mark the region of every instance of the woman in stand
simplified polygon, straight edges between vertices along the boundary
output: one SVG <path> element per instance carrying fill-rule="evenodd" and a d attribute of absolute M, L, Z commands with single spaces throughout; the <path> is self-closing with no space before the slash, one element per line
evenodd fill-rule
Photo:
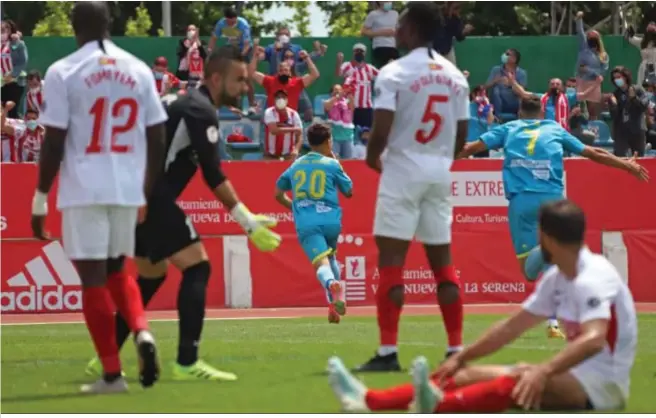
<path fill-rule="evenodd" d="M 208 54 L 205 43 L 199 39 L 198 28 L 194 25 L 188 25 L 186 38 L 180 40 L 177 51 L 177 55 L 179 60 L 178 69 L 176 73 L 177 78 L 182 81 L 186 81 L 188 88 L 192 88 L 196 86 L 202 78 L 204 69 L 204 62 Z"/>
<path fill-rule="evenodd" d="M 627 36 L 629 42 L 640 50 L 642 60 L 637 73 L 638 77 L 637 80 L 638 84 L 645 83 L 649 75 L 652 74 L 656 75 L 656 23 L 650 22 L 647 27 L 645 32 L 642 38 L 635 36 L 631 27 Z"/>
<path fill-rule="evenodd" d="M 601 112 L 602 104 L 601 81 L 603 81 L 603 75 L 609 70 L 609 57 L 605 50 L 600 34 L 594 30 L 588 31 L 586 34 L 583 23 L 583 12 L 578 12 L 576 16 L 576 24 L 579 41 L 579 50 L 577 60 L 577 91 L 587 93 L 581 99 L 585 101 L 589 112 L 589 116 L 590 120 L 597 120 Z"/>

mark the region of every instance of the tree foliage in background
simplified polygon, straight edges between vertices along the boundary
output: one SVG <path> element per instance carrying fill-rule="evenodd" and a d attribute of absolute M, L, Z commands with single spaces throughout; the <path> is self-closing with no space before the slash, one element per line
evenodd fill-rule
<path fill-rule="evenodd" d="M 328 24 L 330 36 L 346 37 L 355 36 L 360 36 L 360 31 L 370 8 L 369 2 L 359 1 L 322 1 L 317 3 L 318 7 L 328 14 Z"/>
<path fill-rule="evenodd" d="M 32 31 L 33 36 L 73 36 L 74 32 L 71 24 L 70 23 L 70 16 L 73 6 L 73 2 L 48 1 L 45 5 L 45 15 L 40 21 L 36 22 L 33 30 Z"/>
<path fill-rule="evenodd" d="M 149 32 L 153 25 L 150 15 L 146 7 L 145 8 L 142 2 L 135 10 L 135 16 L 128 19 L 125 26 L 125 36 L 134 37 L 148 37 L 150 33 Z"/>
<path fill-rule="evenodd" d="M 310 27 L 310 1 L 296 1 L 288 3 L 288 4 L 294 11 L 292 22 L 296 31 L 298 34 L 298 36 L 307 37 L 311 36 Z"/>

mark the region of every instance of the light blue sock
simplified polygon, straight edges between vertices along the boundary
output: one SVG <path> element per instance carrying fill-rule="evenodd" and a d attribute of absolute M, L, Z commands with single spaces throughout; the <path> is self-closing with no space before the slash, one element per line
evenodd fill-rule
<path fill-rule="evenodd" d="M 340 267 L 337 261 L 335 256 L 330 256 L 329 259 L 330 266 L 333 273 L 335 279 L 339 281 L 340 279 L 341 281 Z"/>
<path fill-rule="evenodd" d="M 529 281 L 536 281 L 539 275 L 543 272 L 547 266 L 544 261 L 541 249 L 538 245 L 530 251 L 528 256 L 525 261 L 524 268 L 525 275 Z"/>
<path fill-rule="evenodd" d="M 331 282 L 335 280 L 335 277 L 331 268 L 331 266 L 325 264 L 320 266 L 317 270 L 317 277 L 322 286 L 326 292 L 328 302 L 332 304 L 332 296 L 328 290 Z"/>

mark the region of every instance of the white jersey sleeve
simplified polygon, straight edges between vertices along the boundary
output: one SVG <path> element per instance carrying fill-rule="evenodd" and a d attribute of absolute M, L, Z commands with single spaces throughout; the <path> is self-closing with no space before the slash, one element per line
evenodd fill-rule
<path fill-rule="evenodd" d="M 458 93 L 454 99 L 455 103 L 455 112 L 456 120 L 461 121 L 465 120 L 469 120 L 470 116 L 470 107 L 469 92 L 469 88 L 465 88 Z"/>
<path fill-rule="evenodd" d="M 303 123 L 298 112 L 294 110 L 291 111 L 293 111 L 292 116 L 292 123 L 294 127 L 302 128 L 303 127 Z"/>
<path fill-rule="evenodd" d="M 277 121 L 275 114 L 275 111 L 273 107 L 271 107 L 266 109 L 263 118 L 265 125 L 271 124 L 272 123 L 276 123 Z"/>
<path fill-rule="evenodd" d="M 393 66 L 386 66 L 379 74 L 375 81 L 374 96 L 375 94 L 374 103 L 374 109 L 379 110 L 377 109 L 396 111 L 397 102 L 398 82 L 394 77 L 392 70 Z"/>
<path fill-rule="evenodd" d="M 556 283 L 557 271 L 554 267 L 545 273 L 538 283 L 534 291 L 523 304 L 523 309 L 535 315 L 545 317 L 549 317 L 555 314 L 557 307 L 555 301 L 554 288 Z"/>
<path fill-rule="evenodd" d="M 144 82 L 145 88 L 143 102 L 146 112 L 145 123 L 146 127 L 150 127 L 168 121 L 168 116 L 158 92 L 157 92 L 155 79 L 151 71 L 144 74 Z"/>
<path fill-rule="evenodd" d="M 582 324 L 589 321 L 597 319 L 611 319 L 611 307 L 619 292 L 619 282 L 611 276 L 601 277 L 594 275 L 597 277 L 578 277 L 575 286 L 575 298 L 576 308 L 579 313 L 579 322 Z M 582 276 L 593 273 L 591 272 L 585 272 Z"/>
<path fill-rule="evenodd" d="M 38 120 L 42 125 L 62 129 L 68 129 L 70 119 L 67 86 L 59 70 L 59 66 L 55 62 L 46 72 L 43 89 L 44 106 L 42 108 L 42 112 Z"/>

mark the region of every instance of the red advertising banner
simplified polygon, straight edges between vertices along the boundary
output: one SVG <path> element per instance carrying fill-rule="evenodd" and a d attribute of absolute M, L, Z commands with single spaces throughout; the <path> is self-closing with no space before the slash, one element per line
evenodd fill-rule
<path fill-rule="evenodd" d="M 81 294 L 80 279 L 74 267 L 65 254 L 59 241 L 46 242 L 26 240 L 24 241 L 3 241 L 1 254 L 2 274 L 0 305 L 2 313 L 51 313 L 72 312 L 81 310 Z M 207 302 L 210 307 L 216 308 L 225 307 L 225 288 L 223 278 L 223 245 L 222 238 L 211 238 L 203 240 L 208 253 L 214 256 L 212 260 L 212 274 L 208 285 Z M 148 307 L 152 310 L 164 310 L 175 309 L 177 305 L 177 294 L 181 278 L 177 270 L 171 267 L 166 281 Z M 128 273 L 136 274 L 134 265 L 128 261 Z"/>

